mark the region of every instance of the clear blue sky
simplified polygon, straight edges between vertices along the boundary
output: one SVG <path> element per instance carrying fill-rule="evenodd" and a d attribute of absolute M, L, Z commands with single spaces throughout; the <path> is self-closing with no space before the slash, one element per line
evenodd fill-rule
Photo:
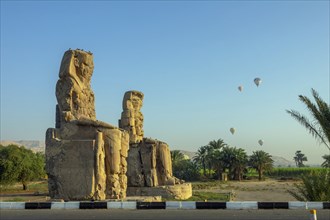
<path fill-rule="evenodd" d="M 263 150 L 273 155 L 283 156 L 291 160 L 298 149 L 303 151 L 311 163 L 320 163 L 324 154 L 329 153 L 324 146 L 318 144 L 305 129 L 286 113 L 284 109 L 294 109 L 308 115 L 304 105 L 298 99 L 299 93 L 311 97 L 311 88 L 315 88 L 323 99 L 329 103 L 329 1 L 151 1 L 1 1 L 1 140 L 43 140 L 47 128 L 55 126 L 55 86 L 63 53 L 70 48 L 81 48 L 94 53 L 95 69 L 91 84 L 96 97 L 96 113 L 98 119 L 116 125 L 122 111 L 121 103 L 125 90 L 141 90 L 145 95 L 143 108 L 145 136 L 165 141 L 170 145 L 171 150 L 178 149 L 193 151 L 213 140 L 222 139 L 229 145 L 244 148 L 250 154 L 255 150 Z M 254 77 L 260 77 L 263 82 L 258 88 L 253 82 Z M 228 130 L 233 126 L 237 129 L 233 136 Z M 257 144 L 259 139 L 265 140 L 262 147 Z M 238 91 L 239 84 L 244 86 L 243 92 Z"/>

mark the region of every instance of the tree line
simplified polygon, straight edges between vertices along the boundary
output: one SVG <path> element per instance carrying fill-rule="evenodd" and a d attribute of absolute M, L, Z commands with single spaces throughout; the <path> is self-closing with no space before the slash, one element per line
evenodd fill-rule
<path fill-rule="evenodd" d="M 39 152 L 35 153 L 31 150 L 27 149 L 23 146 L 11 145 L 6 146 L 0 145 L 0 184 L 6 185 L 18 182 L 22 183 L 23 190 L 27 190 L 29 180 L 30 181 L 37 180 L 46 177 L 45 166 L 45 155 Z"/>
<path fill-rule="evenodd" d="M 270 173 L 273 169 L 273 160 L 270 154 L 261 150 L 255 151 L 249 156 L 244 149 L 229 146 L 221 139 L 211 141 L 206 145 L 199 148 L 192 160 L 186 159 L 184 154 L 183 154 L 178 150 L 171 151 L 173 172 L 176 177 L 189 181 L 192 181 L 206 179 L 212 179 L 223 180 L 223 174 L 225 173 L 230 180 L 237 180 L 239 181 L 245 178 L 249 169 L 254 169 L 258 174 L 258 179 L 260 180 L 264 179 L 265 173 Z M 295 155 L 293 159 L 296 163 L 296 167 L 304 167 L 306 166 L 302 163 L 308 159 L 301 151 L 296 151 Z M 325 154 L 322 158 L 325 160 L 321 165 L 321 167 L 330 168 L 330 156 Z"/>
<path fill-rule="evenodd" d="M 249 168 L 255 169 L 258 173 L 258 179 L 262 180 L 265 172 L 273 168 L 273 162 L 271 155 L 261 150 L 257 151 L 254 151 L 252 155 L 248 156 L 244 149 L 229 146 L 221 139 L 211 141 L 206 145 L 199 148 L 192 161 L 188 160 L 184 160 L 184 156 L 180 151 L 176 150 L 171 152 L 172 158 L 173 171 L 176 176 L 190 181 L 205 178 L 222 180 L 224 178 L 223 174 L 227 175 L 230 180 L 242 180 Z M 182 169 L 185 172 L 181 172 Z"/>

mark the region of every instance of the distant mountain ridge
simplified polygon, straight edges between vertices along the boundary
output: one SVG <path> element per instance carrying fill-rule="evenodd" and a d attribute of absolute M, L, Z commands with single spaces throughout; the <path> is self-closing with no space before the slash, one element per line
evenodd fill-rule
<path fill-rule="evenodd" d="M 16 141 L 10 140 L 1 140 L 0 143 L 1 145 L 5 146 L 13 144 L 14 145 L 27 147 L 25 148 L 30 149 L 35 152 L 44 152 L 45 150 L 45 143 L 44 141 L 34 140 L 20 140 Z"/>
<path fill-rule="evenodd" d="M 272 156 L 273 161 L 274 161 L 273 165 L 275 166 L 273 167 L 296 167 L 296 166 L 295 162 L 292 161 L 294 160 L 290 161 L 282 157 L 278 156 Z"/>
<path fill-rule="evenodd" d="M 180 152 L 188 157 L 189 157 L 190 160 L 192 160 L 197 153 L 197 152 L 186 151 L 184 150 L 179 150 Z"/>

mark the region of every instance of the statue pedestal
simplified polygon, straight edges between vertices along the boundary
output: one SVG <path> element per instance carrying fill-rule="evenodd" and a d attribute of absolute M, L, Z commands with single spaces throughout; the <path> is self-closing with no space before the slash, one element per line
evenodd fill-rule
<path fill-rule="evenodd" d="M 161 196 L 162 198 L 169 199 L 173 199 L 184 200 L 190 198 L 192 195 L 192 187 L 191 183 L 182 183 L 184 184 L 172 185 L 161 186 L 149 187 L 128 187 L 127 190 L 127 196 Z"/>
<path fill-rule="evenodd" d="M 126 158 L 129 145 L 128 138 L 128 133 L 117 128 L 100 128 L 89 126 L 77 125 L 73 123 L 66 123 L 59 129 L 48 129 L 46 133 L 46 148 L 45 152 L 46 158 L 46 171 L 48 175 L 48 185 L 50 197 L 54 199 L 75 200 L 101 200 L 117 198 L 123 200 L 126 196 L 127 179 L 126 174 Z"/>
<path fill-rule="evenodd" d="M 65 140 L 54 138 L 55 129 L 48 129 L 47 133 L 46 156 L 46 167 L 48 178 L 49 193 L 51 198 L 69 200 L 105 200 L 105 178 L 106 176 L 104 168 L 100 167 L 104 164 L 104 148 L 103 141 L 98 139 L 87 139 Z"/>

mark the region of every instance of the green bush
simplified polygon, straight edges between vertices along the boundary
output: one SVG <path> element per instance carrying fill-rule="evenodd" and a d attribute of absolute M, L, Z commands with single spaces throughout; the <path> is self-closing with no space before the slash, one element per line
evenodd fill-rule
<path fill-rule="evenodd" d="M 298 200 L 303 201 L 330 201 L 330 169 L 325 169 L 321 170 L 314 170 L 309 173 L 301 175 L 302 183 L 298 184 L 295 184 L 296 190 L 288 190 L 288 192 Z"/>
<path fill-rule="evenodd" d="M 194 163 L 189 160 L 182 160 L 177 162 L 172 165 L 173 169 L 173 175 L 178 178 L 187 181 L 195 181 L 200 179 L 200 176 L 199 169 Z"/>
<path fill-rule="evenodd" d="M 15 182 L 21 182 L 25 191 L 27 188 L 27 183 L 32 180 L 36 180 L 45 177 L 46 173 L 45 172 L 45 158 L 43 154 L 39 153 L 35 153 L 30 150 L 23 147 L 23 146 L 19 147 L 15 145 L 11 145 L 5 146 L 0 145 L 0 184 L 11 184 Z"/>

